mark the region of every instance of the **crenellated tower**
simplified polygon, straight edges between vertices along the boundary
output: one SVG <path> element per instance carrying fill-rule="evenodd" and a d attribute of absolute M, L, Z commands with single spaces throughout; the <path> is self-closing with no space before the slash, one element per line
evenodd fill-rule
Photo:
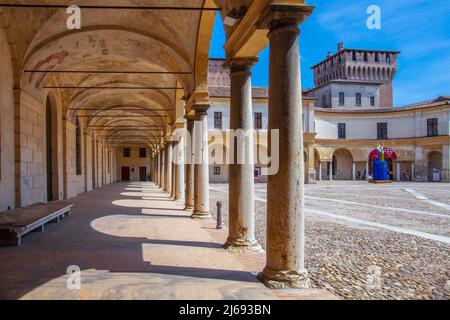
<path fill-rule="evenodd" d="M 394 78 L 398 67 L 397 58 L 399 51 L 366 50 L 356 49 L 345 49 L 343 43 L 338 43 L 338 52 L 333 55 L 330 51 L 326 59 L 312 67 L 314 74 L 314 80 L 315 88 L 310 91 L 318 100 L 318 106 L 328 108 L 350 108 L 354 107 L 381 108 L 386 108 L 393 107 L 393 97 L 392 82 Z"/>

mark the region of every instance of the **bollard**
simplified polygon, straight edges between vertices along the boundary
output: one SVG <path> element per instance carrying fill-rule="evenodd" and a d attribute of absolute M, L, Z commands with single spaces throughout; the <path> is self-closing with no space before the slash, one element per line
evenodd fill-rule
<path fill-rule="evenodd" d="M 217 229 L 223 229 L 224 225 L 223 223 L 222 210 L 222 202 L 218 201 L 217 204 Z"/>

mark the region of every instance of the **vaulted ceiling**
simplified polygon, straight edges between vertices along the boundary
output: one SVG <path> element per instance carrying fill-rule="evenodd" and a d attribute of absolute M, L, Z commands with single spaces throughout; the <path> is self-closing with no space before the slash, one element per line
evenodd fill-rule
<path fill-rule="evenodd" d="M 15 69 L 15 86 L 43 101 L 47 93 L 57 92 L 65 109 L 65 116 L 72 121 L 77 117 L 85 119 L 88 127 L 109 139 L 135 136 L 138 143 L 159 143 L 164 126 L 176 120 L 176 109 L 180 98 L 200 89 L 207 90 L 207 70 L 209 47 L 216 9 L 221 6 L 223 17 L 232 7 L 249 6 L 252 0 L 163 0 L 102 0 L 80 0 L 75 3 L 81 7 L 81 30 L 68 30 L 66 23 L 68 18 L 67 1 L 43 0 L 3 0 L 0 9 L 0 19 L 9 38 Z"/>

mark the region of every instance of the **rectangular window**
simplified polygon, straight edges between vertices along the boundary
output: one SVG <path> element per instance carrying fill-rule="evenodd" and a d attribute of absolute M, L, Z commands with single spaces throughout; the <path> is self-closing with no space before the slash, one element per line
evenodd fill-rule
<path fill-rule="evenodd" d="M 388 138 L 388 128 L 387 123 L 378 123 L 377 126 L 377 139 L 380 140 L 387 140 Z"/>
<path fill-rule="evenodd" d="M 140 148 L 139 150 L 139 154 L 140 158 L 147 158 L 147 149 L 145 148 Z"/>
<path fill-rule="evenodd" d="M 223 120 L 222 122 L 223 117 L 222 112 L 214 112 L 214 128 L 217 129 L 222 129 L 223 127 Z"/>
<path fill-rule="evenodd" d="M 356 103 L 355 103 L 358 107 L 362 105 L 362 97 L 361 93 L 356 93 Z"/>
<path fill-rule="evenodd" d="M 379 54 L 377 51 L 375 54 L 375 62 L 379 62 Z"/>
<path fill-rule="evenodd" d="M 438 120 L 437 118 L 433 118 L 431 119 L 427 119 L 427 136 L 430 137 L 437 136 L 439 135 L 438 128 Z"/>
<path fill-rule="evenodd" d="M 338 123 L 338 139 L 346 139 L 346 124 L 344 123 Z"/>
<path fill-rule="evenodd" d="M 339 106 L 344 106 L 345 104 L 345 94 L 344 92 L 340 92 L 339 95 Z"/>
<path fill-rule="evenodd" d="M 370 98 L 370 104 L 371 106 L 375 106 L 375 97 L 373 96 L 371 97 Z"/>
<path fill-rule="evenodd" d="M 221 168 L 219 167 L 214 167 L 214 175 L 217 176 L 221 175 Z"/>
<path fill-rule="evenodd" d="M 123 157 L 126 158 L 132 157 L 131 156 L 131 149 L 129 148 L 123 148 Z"/>
<path fill-rule="evenodd" d="M 327 97 L 328 96 L 324 95 L 322 97 L 322 105 L 325 109 L 327 106 Z"/>
<path fill-rule="evenodd" d="M 260 130 L 263 129 L 263 114 L 259 112 L 258 112 L 254 114 L 255 118 L 255 128 L 256 130 Z"/>

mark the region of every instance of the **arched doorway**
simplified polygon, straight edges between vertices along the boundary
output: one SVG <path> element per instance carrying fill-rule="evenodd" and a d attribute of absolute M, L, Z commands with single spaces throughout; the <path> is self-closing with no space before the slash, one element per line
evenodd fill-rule
<path fill-rule="evenodd" d="M 333 155 L 333 178 L 336 180 L 352 180 L 353 161 L 353 157 L 351 153 L 346 149 L 337 149 Z"/>
<path fill-rule="evenodd" d="M 433 182 L 441 182 L 442 178 L 441 179 L 442 165 L 442 155 L 439 151 L 434 151 L 429 154 L 428 159 L 428 181 Z"/>

